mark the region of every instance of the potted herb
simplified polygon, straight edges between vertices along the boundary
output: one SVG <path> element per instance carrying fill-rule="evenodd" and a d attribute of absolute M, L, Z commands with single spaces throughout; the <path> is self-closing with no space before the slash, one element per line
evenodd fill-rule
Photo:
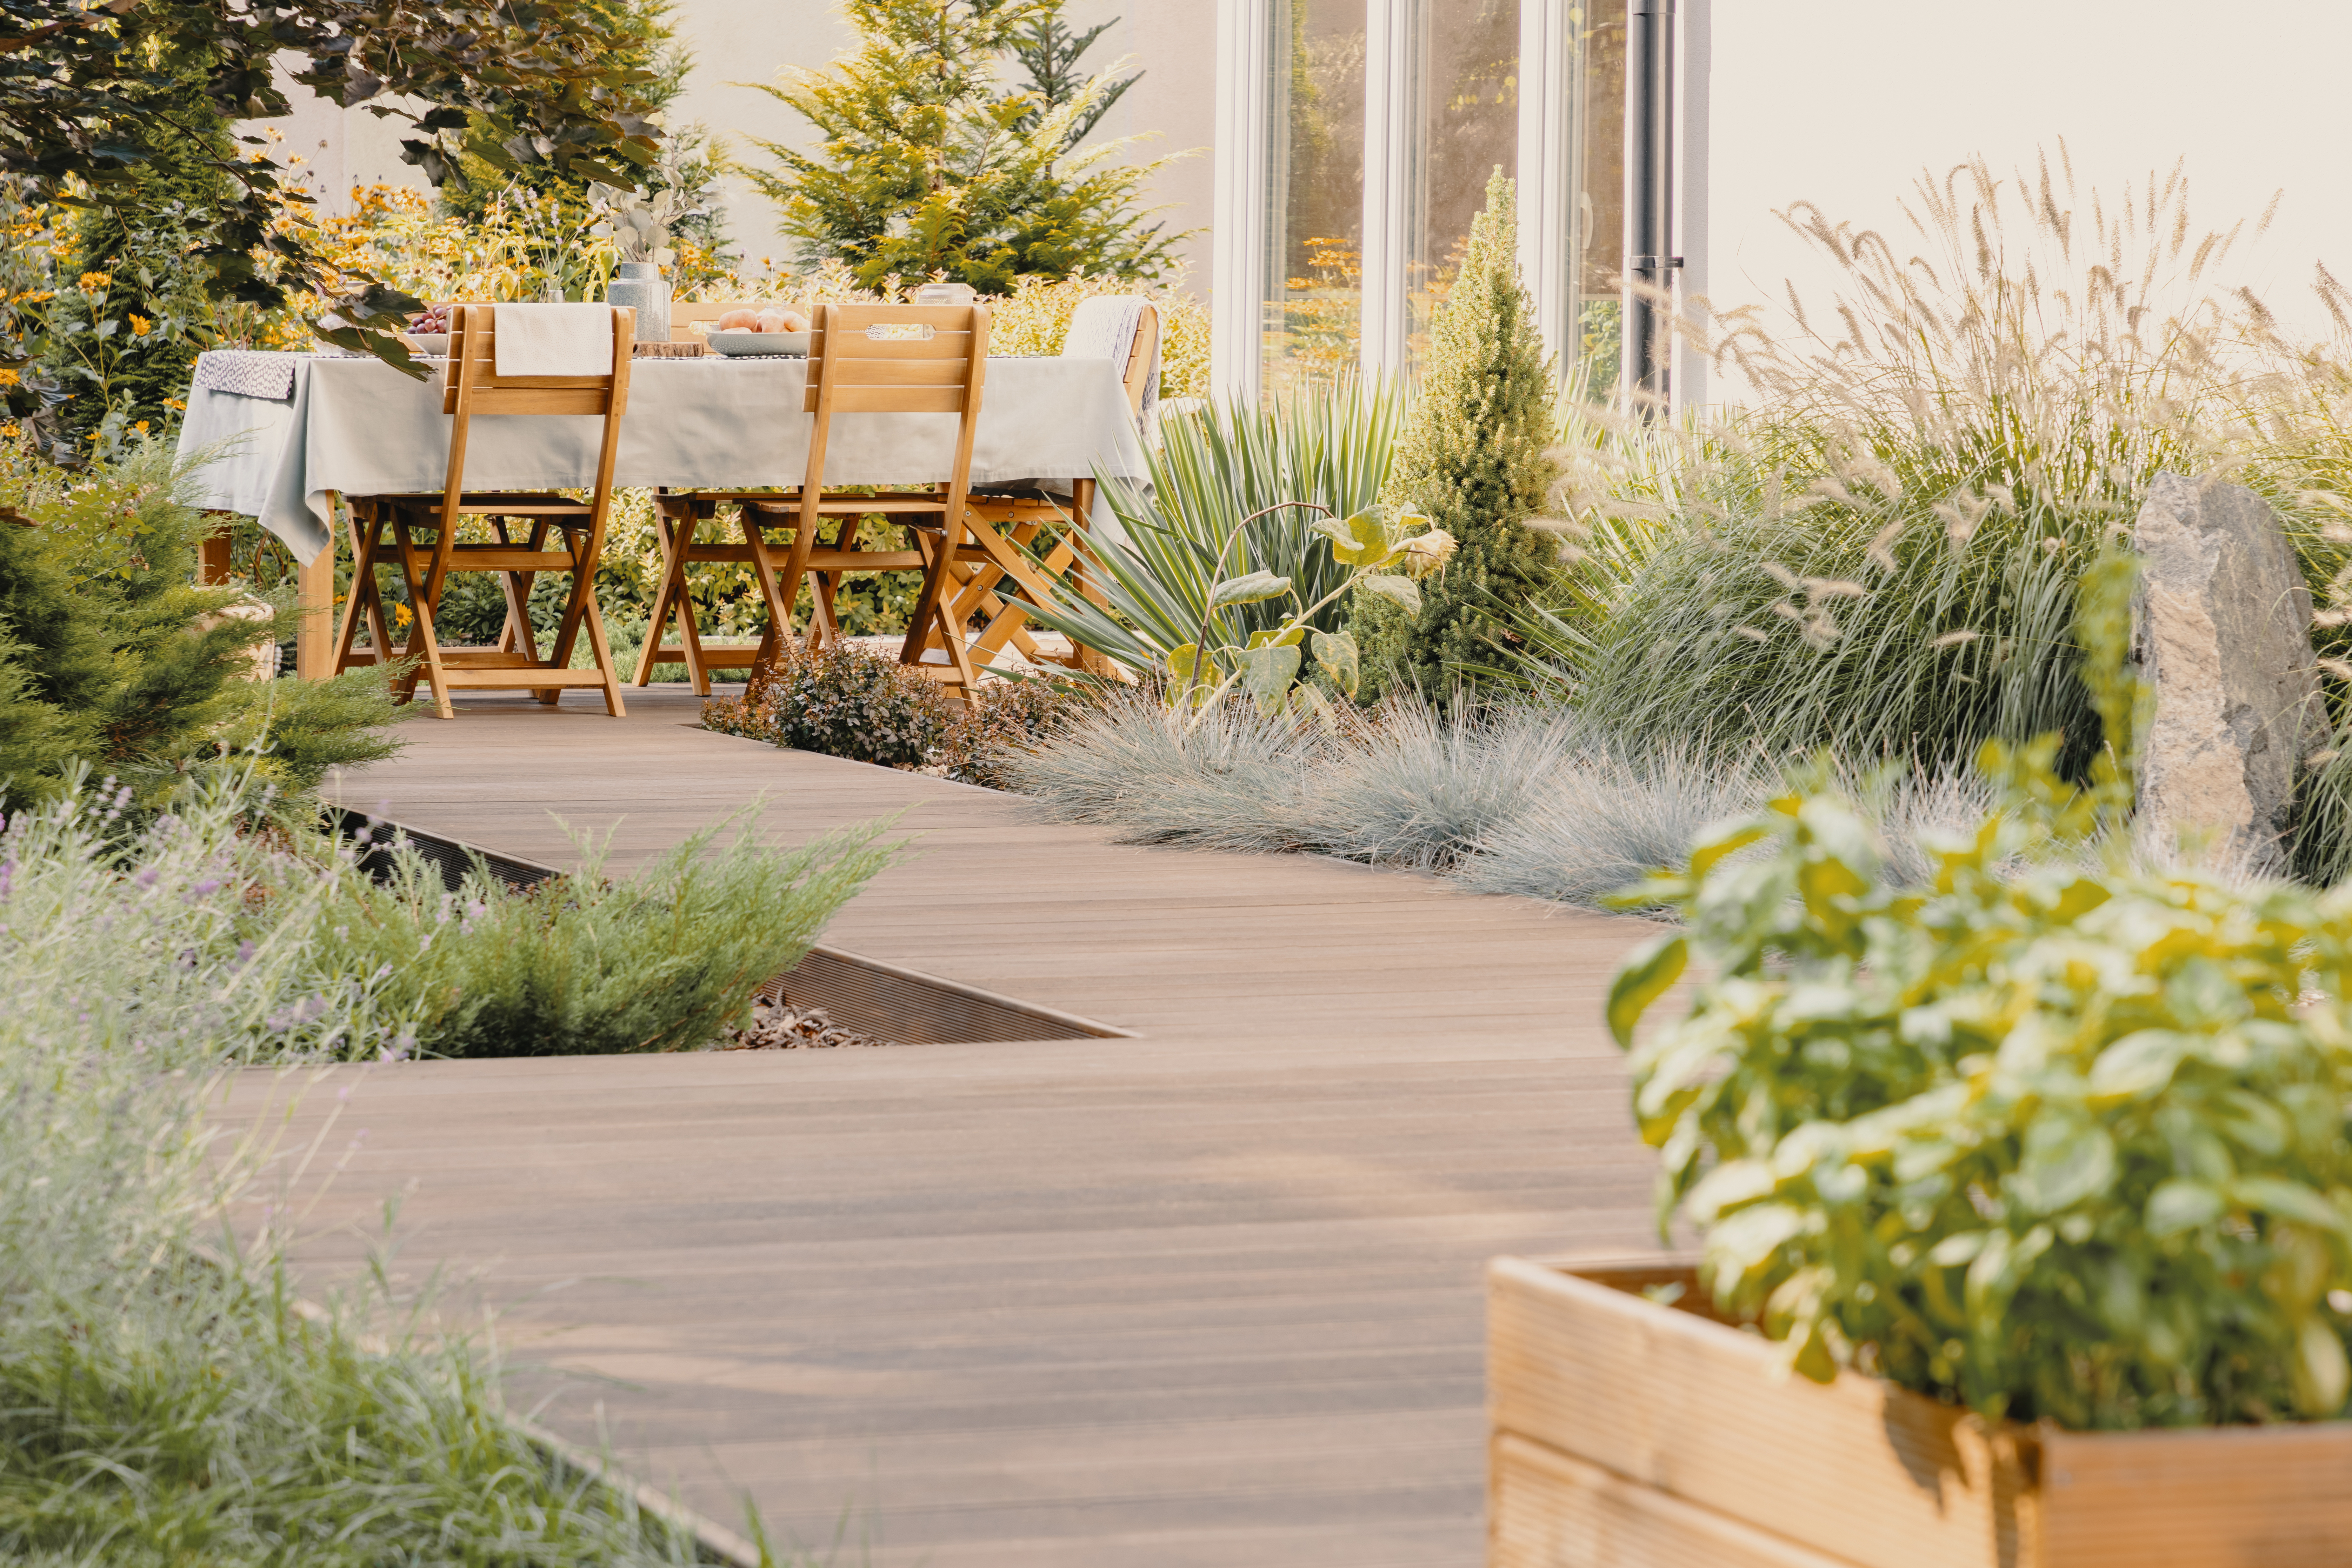
<path fill-rule="evenodd" d="M 2303 1568 L 2352 1562 L 2352 892 L 2144 868 L 2129 854 L 2127 769 L 2111 752 L 2087 791 L 2055 779 L 2055 739 L 1980 758 L 2005 801 L 1973 834 L 1930 844 L 1931 885 L 1891 882 L 1867 819 L 1815 776 L 1753 818 L 1706 835 L 1680 873 L 1654 879 L 1637 896 L 1685 920 L 1628 961 L 1609 998 L 1610 1026 L 1631 1049 L 1637 1122 L 1663 1156 L 1662 1205 L 1702 1236 L 1694 1267 L 1496 1263 L 1492 1270 L 1493 1564 L 1708 1563 Z M 1708 971 L 1688 1016 L 1633 1044 L 1634 1026 L 1696 957 Z M 2134 693 L 2116 656 L 2095 685 L 2112 735 L 2126 732 Z M 2095 574 L 2086 598 L 2128 592 L 2128 566 Z"/>

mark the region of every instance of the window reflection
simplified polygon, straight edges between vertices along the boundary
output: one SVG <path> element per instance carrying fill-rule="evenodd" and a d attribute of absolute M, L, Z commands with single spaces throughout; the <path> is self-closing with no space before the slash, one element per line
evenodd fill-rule
<path fill-rule="evenodd" d="M 1579 219 L 1572 297 L 1579 300 L 1580 356 L 1572 380 L 1590 400 L 1606 403 L 1614 397 L 1618 377 L 1622 306 L 1620 291 L 1624 261 L 1623 176 L 1625 93 L 1625 0 L 1587 0 L 1583 5 L 1581 104 L 1577 108 L 1579 167 L 1576 172 Z"/>
<path fill-rule="evenodd" d="M 1518 100 L 1519 0 L 1423 0 L 1419 6 L 1418 111 L 1407 234 L 1408 362 L 1417 367 L 1425 355 L 1433 318 L 1457 275 L 1474 216 L 1481 210 L 1489 176 L 1496 167 L 1516 178 Z"/>
<path fill-rule="evenodd" d="M 1262 363 L 1265 390 L 1276 394 L 1301 381 L 1326 381 L 1355 370 L 1360 338 L 1366 35 L 1364 0 L 1274 0 L 1268 193 L 1270 196 Z"/>

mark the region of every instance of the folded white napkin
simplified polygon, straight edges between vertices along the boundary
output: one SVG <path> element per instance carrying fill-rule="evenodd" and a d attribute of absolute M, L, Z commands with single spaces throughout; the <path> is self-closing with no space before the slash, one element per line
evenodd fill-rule
<path fill-rule="evenodd" d="M 1095 296 L 1082 300 L 1074 310 L 1061 353 L 1062 357 L 1108 359 L 1123 376 L 1149 300 L 1137 296 Z M 1159 344 L 1155 341 L 1139 417 L 1139 429 L 1148 430 L 1158 398 L 1157 390 L 1160 367 Z"/>
<path fill-rule="evenodd" d="M 611 374 L 614 362 L 613 308 L 602 303 L 560 304 L 499 304 L 495 307 L 495 372 L 501 376 L 581 376 Z"/>

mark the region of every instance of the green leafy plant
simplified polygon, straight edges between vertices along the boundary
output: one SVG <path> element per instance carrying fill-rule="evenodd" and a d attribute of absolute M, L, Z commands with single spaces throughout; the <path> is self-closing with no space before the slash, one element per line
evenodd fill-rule
<path fill-rule="evenodd" d="M 2094 701 L 2114 738 L 2082 791 L 2058 778 L 2056 735 L 2020 747 L 1988 742 L 1980 762 L 2005 803 L 1970 831 L 1927 837 L 1928 881 L 1888 879 L 1877 836 L 1817 770 L 1757 816 L 1712 829 L 1677 873 L 1655 878 L 1627 897 L 1669 906 L 1688 921 L 1630 958 L 1611 990 L 1608 1022 L 1633 1054 L 1637 1121 L 1663 1157 L 1661 1200 L 1704 1231 L 1703 1280 L 1721 1310 L 1787 1343 L 1795 1370 L 1819 1380 L 1853 1366 L 1991 1416 L 2116 1429 L 2337 1415 L 2352 1382 L 2352 892 L 2133 868 L 2126 824 L 2137 689 L 2121 659 L 2131 569 L 2112 560 L 2089 574 L 2081 617 Z M 1635 1027 L 1696 955 L 1709 971 L 1689 1016 L 1636 1043 Z"/>
<path fill-rule="evenodd" d="M 1420 582 L 1441 570 L 1455 550 L 1454 539 L 1419 514 L 1376 506 L 1345 518 L 1318 517 L 1311 525 L 1323 536 L 1344 575 L 1318 597 L 1309 601 L 1289 578 L 1265 571 L 1229 575 L 1223 554 L 1213 563 L 1207 598 L 1192 639 L 1167 651 L 1167 700 L 1171 707 L 1204 710 L 1213 707 L 1238 685 L 1267 713 L 1312 690 L 1297 685 L 1306 653 L 1331 685 L 1350 699 L 1357 695 L 1364 673 L 1356 641 L 1349 632 L 1328 632 L 1313 626 L 1313 618 L 1353 592 L 1372 595 L 1417 615 L 1423 605 Z M 1244 634 L 1229 626 L 1222 612 L 1234 607 L 1286 600 L 1291 608 L 1276 626 Z M 1315 502 L 1281 504 L 1322 510 Z"/>

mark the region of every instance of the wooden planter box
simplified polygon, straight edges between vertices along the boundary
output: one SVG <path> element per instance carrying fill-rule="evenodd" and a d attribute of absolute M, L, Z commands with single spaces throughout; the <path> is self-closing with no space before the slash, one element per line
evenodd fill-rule
<path fill-rule="evenodd" d="M 1700 1299 L 1690 1269 L 1667 1262 L 1541 1262 L 1505 1258 L 1489 1265 L 1489 1568 L 2342 1568 L 2352 1563 L 2352 1423 L 2087 1435 L 2011 1425 L 1990 1429 L 1975 1417 L 1877 1380 L 1848 1373 L 1822 1386 L 1784 1373 L 1782 1348 L 1685 1307 L 1660 1306 L 1639 1293 L 1650 1285 L 1685 1284 L 1686 1304 Z"/>

